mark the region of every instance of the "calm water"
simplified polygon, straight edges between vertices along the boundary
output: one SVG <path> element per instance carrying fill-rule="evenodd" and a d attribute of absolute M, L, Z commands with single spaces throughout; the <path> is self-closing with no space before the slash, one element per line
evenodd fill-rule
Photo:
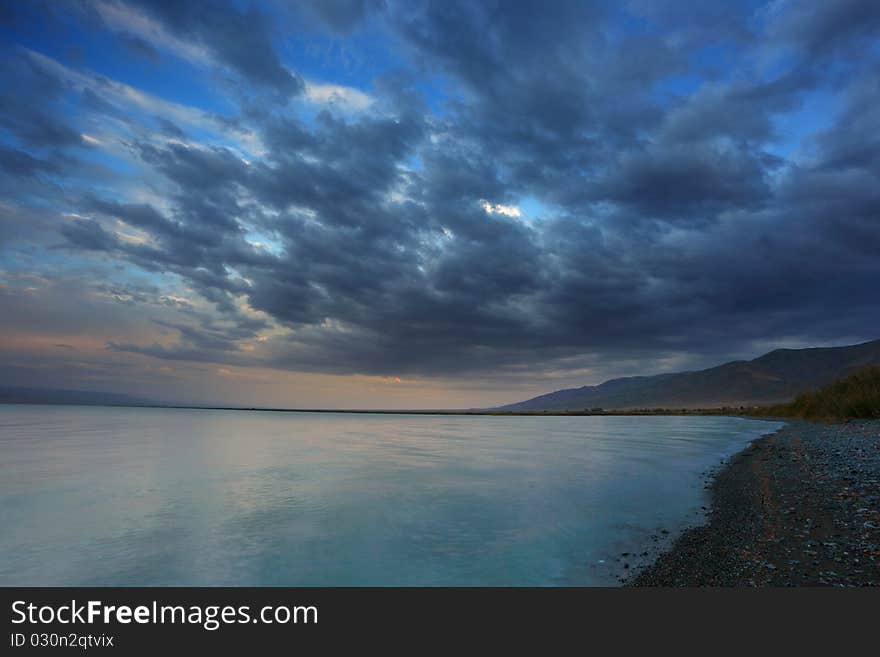
<path fill-rule="evenodd" d="M 778 423 L 730 418 L 690 417 L 437 417 L 0 405 L 0 585 L 581 585 L 614 583 L 622 565 L 620 553 L 646 550 L 660 530 L 679 531 L 705 503 L 701 473 L 744 447 L 748 441 L 777 428 Z"/>

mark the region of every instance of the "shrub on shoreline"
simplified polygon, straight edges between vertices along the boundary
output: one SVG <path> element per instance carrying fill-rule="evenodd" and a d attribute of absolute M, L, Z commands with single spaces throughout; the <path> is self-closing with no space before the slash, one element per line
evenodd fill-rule
<path fill-rule="evenodd" d="M 880 366 L 870 366 L 858 370 L 817 390 L 802 393 L 791 403 L 756 409 L 754 414 L 831 421 L 849 419 L 880 419 Z"/>

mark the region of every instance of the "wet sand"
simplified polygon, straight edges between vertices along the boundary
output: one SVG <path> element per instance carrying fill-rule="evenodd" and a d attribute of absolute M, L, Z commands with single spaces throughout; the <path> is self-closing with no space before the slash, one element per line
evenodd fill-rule
<path fill-rule="evenodd" d="M 775 433 L 756 440 L 718 472 L 711 484 L 712 505 L 705 525 L 686 530 L 671 547 L 652 564 L 634 575 L 627 583 L 632 586 L 880 586 L 880 419 L 836 424 L 819 424 L 794 420 Z"/>

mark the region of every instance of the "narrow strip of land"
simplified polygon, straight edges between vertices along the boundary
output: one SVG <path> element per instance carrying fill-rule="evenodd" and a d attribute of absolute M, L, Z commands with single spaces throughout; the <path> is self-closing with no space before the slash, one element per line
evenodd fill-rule
<path fill-rule="evenodd" d="M 670 408 L 564 410 L 518 411 L 484 409 L 351 409 L 215 406 L 178 404 L 138 403 L 100 403 L 90 404 L 78 403 L 68 404 L 61 402 L 25 402 L 0 400 L 0 404 L 69 405 L 97 406 L 115 408 L 149 408 L 191 410 L 236 411 L 299 413 L 402 415 L 482 416 L 523 416 L 544 417 L 567 416 L 656 416 L 669 415 L 673 416 L 734 415 L 743 414 L 743 409 L 721 408 Z"/>

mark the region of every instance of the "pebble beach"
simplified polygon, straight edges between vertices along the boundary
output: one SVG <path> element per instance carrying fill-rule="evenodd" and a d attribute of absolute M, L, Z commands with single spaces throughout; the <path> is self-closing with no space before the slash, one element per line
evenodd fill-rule
<path fill-rule="evenodd" d="M 666 553 L 661 554 L 652 564 L 634 574 L 627 584 L 633 586 L 716 586 L 723 587 L 812 586 L 858 587 L 880 585 L 880 419 L 832 424 L 791 421 L 782 429 L 756 440 L 718 472 L 710 484 L 712 503 L 706 524 L 686 530 Z"/>

